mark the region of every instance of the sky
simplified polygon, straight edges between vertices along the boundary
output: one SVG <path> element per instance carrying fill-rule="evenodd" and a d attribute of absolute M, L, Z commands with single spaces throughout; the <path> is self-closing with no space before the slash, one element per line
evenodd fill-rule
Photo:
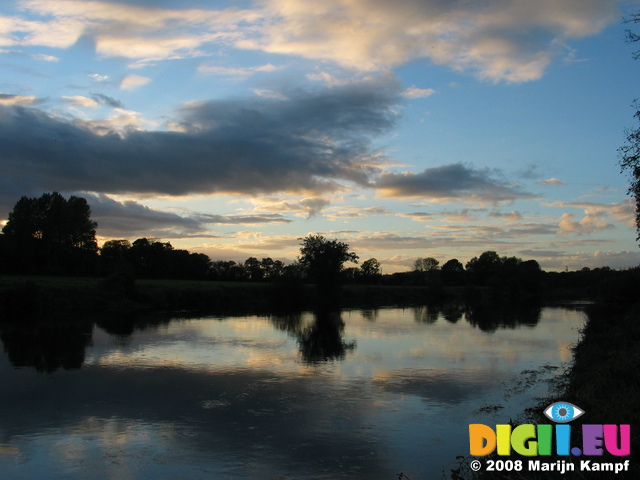
<path fill-rule="evenodd" d="M 625 131 L 638 127 L 632 102 L 639 97 L 640 61 L 633 61 L 634 45 L 627 44 L 624 31 L 640 27 L 623 21 L 640 8 L 639 1 L 591 0 L 322 0 L 217 0 L 129 0 L 93 1 L 5 0 L 0 5 L 0 219 L 3 223 L 19 198 L 55 191 L 88 199 L 99 240 L 153 238 L 221 261 L 271 257 L 289 263 L 298 257 L 301 238 L 313 233 L 348 243 L 361 259 L 377 258 L 384 273 L 412 270 L 416 258 L 434 257 L 442 264 L 455 257 L 463 263 L 485 251 L 537 260 L 545 271 L 598 267 L 627 268 L 640 264 L 634 224 L 634 201 L 627 195 L 628 179 L 620 170 L 617 149 L 625 143 Z"/>

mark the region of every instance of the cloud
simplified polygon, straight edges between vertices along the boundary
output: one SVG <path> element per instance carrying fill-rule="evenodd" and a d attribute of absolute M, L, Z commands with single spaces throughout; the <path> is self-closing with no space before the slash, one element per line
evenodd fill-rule
<path fill-rule="evenodd" d="M 103 75 L 95 73 L 87 75 L 95 81 L 98 82 L 103 82 L 109 79 L 110 77 L 107 75 Z"/>
<path fill-rule="evenodd" d="M 538 181 L 537 184 L 544 185 L 566 185 L 566 182 L 560 180 L 556 178 L 550 178 L 550 179 Z"/>
<path fill-rule="evenodd" d="M 198 65 L 197 71 L 200 73 L 220 76 L 237 77 L 248 77 L 261 72 L 272 72 L 277 70 L 279 68 L 269 63 L 256 67 L 225 67 L 217 65 L 205 64 Z"/>
<path fill-rule="evenodd" d="M 91 94 L 91 98 L 95 101 L 101 104 L 109 106 L 109 107 L 123 109 L 124 107 L 123 103 L 120 100 L 98 93 Z"/>
<path fill-rule="evenodd" d="M 593 233 L 599 231 L 616 228 L 612 224 L 608 223 L 606 214 L 603 212 L 586 211 L 584 217 L 579 221 L 571 220 L 576 216 L 571 213 L 564 213 L 560 218 L 558 225 L 560 228 L 559 234 L 574 234 L 583 235 Z"/>
<path fill-rule="evenodd" d="M 34 54 L 30 56 L 35 60 L 50 62 L 56 63 L 60 61 L 60 58 L 51 55 L 41 54 Z"/>
<path fill-rule="evenodd" d="M 327 218 L 334 220 L 361 218 L 367 218 L 373 216 L 381 216 L 392 215 L 392 212 L 383 207 L 376 206 L 364 207 L 350 206 L 352 207 L 333 207 L 326 215 Z"/>
<path fill-rule="evenodd" d="M 262 194 L 288 191 L 317 193 L 342 189 L 345 181 L 368 187 L 374 175 L 378 174 L 382 157 L 372 146 L 373 139 L 393 127 L 397 117 L 398 85 L 386 79 L 309 92 L 295 91 L 285 100 L 256 97 L 223 101 L 196 102 L 184 105 L 176 112 L 176 123 L 182 131 L 150 131 L 133 128 L 117 131 L 108 122 L 101 124 L 55 117 L 38 109 L 15 107 L 0 107 L 0 167 L 3 172 L 4 195 L 40 194 L 44 191 L 90 191 L 100 193 L 137 193 L 179 195 L 194 193 L 215 193 Z M 136 127 L 135 115 L 127 120 Z"/>
<path fill-rule="evenodd" d="M 289 200 L 271 199 L 260 197 L 252 201 L 257 204 L 255 210 L 267 212 L 294 212 L 296 215 L 311 218 L 318 215 L 330 204 L 329 200 L 322 198 L 305 198 L 298 200 Z"/>
<path fill-rule="evenodd" d="M 480 78 L 492 81 L 522 82 L 538 79 L 555 56 L 560 55 L 567 40 L 582 38 L 599 32 L 607 25 L 619 20 L 615 0 L 569 0 L 562 2 L 547 0 L 532 2 L 528 0 L 488 0 L 480 4 L 476 2 L 432 0 L 400 0 L 393 2 L 378 0 L 327 0 L 310 7 L 306 0 L 275 0 L 264 3 L 268 21 L 260 35 L 238 40 L 237 46 L 282 54 L 297 55 L 308 58 L 334 61 L 347 68 L 371 71 L 388 69 L 421 58 L 461 71 L 471 72 Z"/>
<path fill-rule="evenodd" d="M 256 215 L 221 215 L 189 212 L 185 215 L 180 215 L 173 213 L 150 208 L 132 200 L 118 201 L 104 195 L 82 194 L 87 200 L 92 210 L 92 218 L 99 224 L 99 233 L 101 237 L 132 237 L 141 236 L 165 238 L 206 237 L 218 237 L 211 233 L 207 225 L 249 225 L 279 223 L 291 223 L 282 214 Z"/>
<path fill-rule="evenodd" d="M 68 48 L 84 36 L 92 40 L 99 55 L 105 57 L 120 57 L 134 60 L 133 66 L 143 66 L 161 60 L 200 57 L 212 54 L 212 48 L 244 48 L 333 62 L 351 71 L 384 71 L 420 58 L 462 72 L 468 72 L 488 81 L 524 82 L 540 78 L 553 59 L 561 54 L 572 59 L 577 53 L 566 43 L 600 32 L 605 26 L 620 20 L 616 0 L 538 0 L 488 0 L 481 2 L 430 0 L 327 0 L 310 6 L 307 0 L 262 0 L 249 9 L 162 8 L 130 5 L 124 2 L 61 0 L 23 0 L 20 6 L 31 14 L 40 16 L 38 20 L 10 17 L 0 27 L 0 46 L 12 47 L 17 45 Z"/>
<path fill-rule="evenodd" d="M 483 209 L 476 209 L 464 208 L 459 211 L 426 212 L 410 212 L 397 214 L 400 216 L 410 218 L 415 221 L 437 221 L 452 222 L 452 223 L 472 220 L 477 218 L 477 213 L 486 211 Z"/>
<path fill-rule="evenodd" d="M 54 2 L 43 0 L 26 0 L 20 3 L 23 8 L 42 17 L 42 21 L 15 20 L 5 34 L 13 42 L 7 44 L 17 43 L 15 33 L 22 33 L 20 44 L 64 48 L 72 46 L 83 36 L 91 38 L 98 54 L 104 57 L 122 57 L 136 60 L 138 65 L 160 60 L 192 57 L 206 55 L 201 47 L 214 42 L 227 42 L 236 37 L 241 24 L 258 20 L 259 12 L 234 8 L 224 10 L 202 9 L 168 9 L 130 5 L 120 2 L 62 0 Z M 3 34 L 0 30 L 0 46 Z"/>
<path fill-rule="evenodd" d="M 406 89 L 403 93 L 404 97 L 413 99 L 418 98 L 423 98 L 428 97 L 436 93 L 436 90 L 430 88 L 426 89 L 423 89 L 413 86 Z"/>
<path fill-rule="evenodd" d="M 565 226 L 562 230 L 566 233 L 589 233 L 595 231 L 614 227 L 606 223 L 606 217 L 611 216 L 615 220 L 624 224 L 631 228 L 635 228 L 635 203 L 633 199 L 629 198 L 619 203 L 604 204 L 592 202 L 567 202 L 557 201 L 545 205 L 552 207 L 566 207 L 583 209 L 585 216 L 579 223 L 571 220 L 575 215 L 568 213 L 563 214 L 560 221 Z"/>
<path fill-rule="evenodd" d="M 490 241 L 491 243 L 500 242 L 506 239 L 526 238 L 535 235 L 554 235 L 559 232 L 557 225 L 541 223 L 530 222 L 528 223 L 515 223 L 508 226 L 498 225 L 429 225 L 430 230 L 442 232 L 452 237 L 460 239 L 467 239 L 486 243 Z"/>
<path fill-rule="evenodd" d="M 493 211 L 488 214 L 489 217 L 498 218 L 510 222 L 514 222 L 521 221 L 523 218 L 520 213 L 516 211 L 506 212 L 507 213 L 501 212 Z"/>
<path fill-rule="evenodd" d="M 98 102 L 94 99 L 82 96 L 64 96 L 60 98 L 65 102 L 74 105 L 86 108 L 98 108 Z"/>
<path fill-rule="evenodd" d="M 253 89 L 253 91 L 257 96 L 267 98 L 277 99 L 282 100 L 286 100 L 287 96 L 284 94 L 278 91 L 267 89 Z"/>
<path fill-rule="evenodd" d="M 389 197 L 411 197 L 442 201 L 463 200 L 472 200 L 490 202 L 501 202 L 533 197 L 533 195 L 521 190 L 511 183 L 492 178 L 494 172 L 488 169 L 477 169 L 458 163 L 438 167 L 428 168 L 421 173 L 404 172 L 399 174 L 391 173 L 383 173 L 376 184 L 382 196 Z"/>
<path fill-rule="evenodd" d="M 42 102 L 42 100 L 34 96 L 19 95 L 5 94 L 0 94 L 0 106 L 30 106 L 35 105 Z"/>
<path fill-rule="evenodd" d="M 134 74 L 130 74 L 125 76 L 121 82 L 120 87 L 123 90 L 127 90 L 132 91 L 146 85 L 151 82 L 151 78 L 141 76 Z"/>

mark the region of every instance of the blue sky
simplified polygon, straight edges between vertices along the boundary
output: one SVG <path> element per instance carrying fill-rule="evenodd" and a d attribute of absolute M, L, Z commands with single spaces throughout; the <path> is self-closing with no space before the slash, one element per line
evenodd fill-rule
<path fill-rule="evenodd" d="M 0 8 L 0 210 L 7 215 L 21 195 L 37 196 L 51 190 L 88 198 L 101 242 L 113 238 L 153 237 L 217 259 L 242 261 L 251 256 L 293 261 L 298 254 L 300 238 L 314 232 L 347 242 L 362 260 L 377 257 L 386 273 L 411 269 L 417 257 L 467 260 L 487 250 L 539 261 L 546 270 L 605 266 L 624 268 L 640 264 L 633 223 L 634 203 L 627 195 L 627 179 L 619 172 L 617 150 L 624 142 L 626 129 L 635 127 L 633 100 L 640 96 L 637 81 L 640 63 L 632 59 L 633 46 L 626 45 L 624 17 L 640 9 L 640 2 L 604 0 L 485 0 L 480 2 L 433 0 L 383 0 L 164 1 L 124 0 L 107 2 L 26 0 L 3 2 Z"/>

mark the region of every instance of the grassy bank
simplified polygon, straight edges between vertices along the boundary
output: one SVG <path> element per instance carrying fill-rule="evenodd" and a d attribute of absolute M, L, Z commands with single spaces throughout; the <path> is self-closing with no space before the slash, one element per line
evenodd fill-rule
<path fill-rule="evenodd" d="M 147 309 L 205 311 L 211 313 L 231 313 L 242 314 L 312 309 L 326 301 L 313 285 L 297 283 L 265 283 L 180 280 L 136 280 L 125 275 L 99 278 L 29 276 L 0 276 L 0 313 L 6 319 L 68 315 L 72 312 L 98 312 L 109 311 L 129 313 Z M 330 298 L 331 306 L 345 308 L 423 304 L 443 296 L 443 292 L 419 286 L 346 285 Z"/>

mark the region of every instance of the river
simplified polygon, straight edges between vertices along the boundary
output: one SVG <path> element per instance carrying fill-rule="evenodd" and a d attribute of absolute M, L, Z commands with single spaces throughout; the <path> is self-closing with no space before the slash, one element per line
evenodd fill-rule
<path fill-rule="evenodd" d="M 442 309 L 392 308 L 263 316 L 199 317 L 156 315 L 140 319 L 107 319 L 25 327 L 9 323 L 0 327 L 4 352 L 0 357 L 0 478 L 97 479 L 347 479 L 396 480 L 401 472 L 412 480 L 439 479 L 455 465 L 455 456 L 468 454 L 468 423 L 506 423 L 546 393 L 547 383 L 539 380 L 556 375 L 571 358 L 571 345 L 577 342 L 585 316 L 579 307 L 554 307 L 471 311 L 458 305 Z"/>

